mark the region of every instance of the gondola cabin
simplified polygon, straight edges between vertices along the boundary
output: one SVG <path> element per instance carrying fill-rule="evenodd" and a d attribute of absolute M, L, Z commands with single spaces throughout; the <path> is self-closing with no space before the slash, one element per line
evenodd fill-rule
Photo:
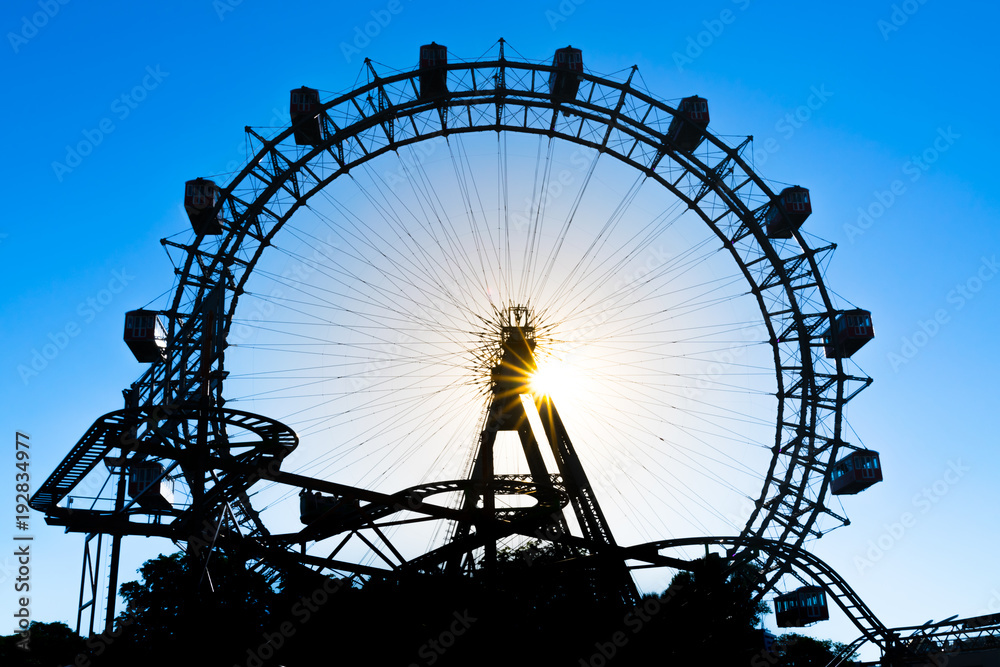
<path fill-rule="evenodd" d="M 164 327 L 156 311 L 146 310 L 135 310 L 127 312 L 125 317 L 124 340 L 138 361 L 145 363 L 162 360 L 166 355 L 166 335 Z"/>
<path fill-rule="evenodd" d="M 556 50 L 552 65 L 554 69 L 549 75 L 549 85 L 550 93 L 557 102 L 575 100 L 579 87 L 580 75 L 583 71 L 582 50 L 568 46 Z"/>
<path fill-rule="evenodd" d="M 143 509 L 151 509 L 168 510 L 172 507 L 173 499 L 173 481 L 164 476 L 165 468 L 159 462 L 143 461 L 133 465 L 129 471 L 128 482 L 128 493 Z"/>
<path fill-rule="evenodd" d="M 319 94 L 317 90 L 303 86 L 303 87 L 290 91 L 290 116 L 293 127 L 294 140 L 297 145 L 316 145 L 320 143 L 321 137 L 321 123 L 319 114 L 320 106 Z"/>
<path fill-rule="evenodd" d="M 774 601 L 777 626 L 782 628 L 791 627 L 804 627 L 813 623 L 830 619 L 824 590 L 820 587 L 814 586 L 804 586 L 789 593 L 778 595 Z"/>
<path fill-rule="evenodd" d="M 808 189 L 798 186 L 784 188 L 775 200 L 777 201 L 772 201 L 765 213 L 765 225 L 767 237 L 774 239 L 788 239 L 792 237 L 792 232 L 799 228 L 811 213 L 811 205 Z"/>
<path fill-rule="evenodd" d="M 448 63 L 447 47 L 433 43 L 420 47 L 419 72 L 419 100 L 425 100 L 444 95 L 448 92 L 447 83 L 447 72 L 446 67 Z"/>
<path fill-rule="evenodd" d="M 825 354 L 827 358 L 849 358 L 859 349 L 874 338 L 874 334 L 870 311 L 855 309 L 838 313 L 834 318 L 833 324 L 824 337 Z"/>
<path fill-rule="evenodd" d="M 681 151 L 690 152 L 696 149 L 703 139 L 703 133 L 709 122 L 709 113 L 706 99 L 696 96 L 690 96 L 682 99 L 668 129 L 667 135 L 669 140 Z"/>
<path fill-rule="evenodd" d="M 835 495 L 848 495 L 855 494 L 883 480 L 882 472 L 878 453 L 870 450 L 858 450 L 853 452 L 836 462 L 832 469 L 830 477 L 831 493 Z"/>
<path fill-rule="evenodd" d="M 218 235 L 222 233 L 221 223 L 219 219 L 217 205 L 221 198 L 221 191 L 213 181 L 200 178 L 185 182 L 184 206 L 195 233 L 201 235 Z"/>

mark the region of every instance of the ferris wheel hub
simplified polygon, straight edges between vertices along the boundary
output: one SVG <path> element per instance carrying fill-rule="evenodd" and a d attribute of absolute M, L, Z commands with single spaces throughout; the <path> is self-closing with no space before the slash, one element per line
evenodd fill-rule
<path fill-rule="evenodd" d="M 538 369 L 534 353 L 536 342 L 532 311 L 526 306 L 512 306 L 501 312 L 500 327 L 500 351 L 495 364 L 491 369 L 491 387 L 494 398 L 515 399 L 521 394 L 530 393 L 530 385 L 531 379 Z"/>

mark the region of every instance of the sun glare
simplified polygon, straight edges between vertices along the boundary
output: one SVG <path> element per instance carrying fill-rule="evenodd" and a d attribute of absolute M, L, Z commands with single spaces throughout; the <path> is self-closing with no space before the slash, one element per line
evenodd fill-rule
<path fill-rule="evenodd" d="M 547 356 L 537 360 L 537 369 L 532 376 L 530 385 L 532 392 L 551 397 L 557 401 L 575 402 L 581 393 L 585 378 L 579 368 L 568 359 Z"/>

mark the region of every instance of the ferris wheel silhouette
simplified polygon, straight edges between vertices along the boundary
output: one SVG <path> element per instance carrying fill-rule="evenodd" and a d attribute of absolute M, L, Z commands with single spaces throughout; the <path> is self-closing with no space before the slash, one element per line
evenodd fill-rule
<path fill-rule="evenodd" d="M 752 137 L 732 145 L 709 130 L 709 101 L 696 95 L 665 103 L 635 85 L 636 67 L 621 80 L 588 72 L 580 48 L 558 48 L 551 63 L 509 59 L 502 39 L 493 56 L 458 62 L 438 43 L 422 46 L 417 69 L 380 74 L 368 60 L 366 83 L 339 95 L 301 86 L 290 92 L 290 125 L 272 132 L 246 127 L 252 157 L 227 183 L 200 177 L 185 183 L 184 203 L 193 231 L 162 241 L 175 264 L 176 286 L 168 308 L 128 312 L 124 339 L 147 370 L 126 392 L 126 407 L 98 419 L 31 501 L 50 523 L 95 535 L 142 535 L 167 537 L 190 548 L 229 548 L 270 577 L 295 568 L 362 578 L 445 571 L 490 577 L 499 551 L 544 541 L 594 568 L 598 593 L 628 603 L 640 596 L 634 572 L 691 563 L 709 544 L 724 547 L 731 562 L 759 562 L 759 598 L 790 572 L 810 585 L 779 597 L 779 625 L 804 625 L 822 617 L 826 589 L 870 638 L 882 637 L 885 629 L 835 572 L 804 551 L 803 544 L 848 521 L 830 506 L 832 496 L 856 493 L 882 479 L 878 453 L 846 442 L 844 406 L 871 382 L 850 359 L 874 335 L 870 312 L 836 304 L 822 276 L 833 247 L 803 232 L 813 204 L 804 186 L 774 187 L 751 169 Z M 68 507 L 64 500 L 103 461 L 113 485 L 106 506 Z"/>

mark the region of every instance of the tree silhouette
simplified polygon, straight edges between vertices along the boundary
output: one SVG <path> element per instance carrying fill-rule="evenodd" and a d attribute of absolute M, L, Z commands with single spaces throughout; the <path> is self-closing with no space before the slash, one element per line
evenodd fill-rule
<path fill-rule="evenodd" d="M 634 632 L 627 645 L 621 649 L 622 664 L 648 665 L 664 663 L 670 664 L 747 664 L 763 647 L 761 631 L 756 629 L 767 609 L 766 603 L 752 601 L 757 574 L 756 567 L 750 563 L 728 568 L 719 557 L 712 555 L 694 562 L 692 570 L 678 572 L 673 578 L 668 589 L 659 596 L 646 596 L 629 625 Z"/>
<path fill-rule="evenodd" d="M 119 665 L 180 664 L 193 661 L 202 664 L 233 664 L 240 656 L 239 648 L 260 641 L 261 634 L 268 625 L 278 595 L 261 576 L 247 571 L 242 564 L 219 553 L 213 554 L 207 574 L 200 560 L 181 552 L 170 555 L 162 555 L 146 562 L 139 570 L 143 581 L 124 583 L 119 591 L 126 602 L 126 609 L 116 620 L 116 630 L 121 634 L 91 651 L 98 664 Z"/>
<path fill-rule="evenodd" d="M 27 650 L 17 647 L 25 638 L 18 634 L 0 637 L 0 663 L 6 667 L 50 667 L 73 664 L 77 655 L 84 651 L 84 641 L 64 623 L 59 622 L 51 623 L 31 622 L 28 631 L 28 637 Z"/>
<path fill-rule="evenodd" d="M 114 637 L 88 639 L 86 658 L 96 665 L 237 665 L 248 667 L 313 665 L 360 655 L 370 665 L 482 666 L 520 664 L 577 667 L 605 665 L 621 667 L 673 664 L 763 665 L 825 665 L 838 645 L 785 634 L 771 653 L 764 653 L 759 621 L 768 607 L 751 601 L 757 573 L 751 563 L 728 569 L 716 556 L 694 562 L 692 571 L 680 571 L 663 594 L 645 596 L 636 607 L 626 607 L 619 595 L 609 594 L 608 582 L 618 581 L 611 565 L 552 543 L 531 542 L 515 550 L 500 550 L 494 578 L 442 575 L 408 575 L 358 584 L 301 571 L 275 591 L 262 577 L 247 572 L 239 560 L 214 553 L 209 570 L 213 591 L 199 561 L 180 553 L 148 560 L 140 570 L 141 579 L 121 586 L 127 609 L 119 616 Z"/>
<path fill-rule="evenodd" d="M 778 667 L 825 667 L 839 652 L 845 648 L 844 644 L 827 640 L 820 640 L 807 636 L 794 633 L 782 634 L 776 639 L 772 647 L 771 652 L 774 658 L 770 661 L 761 660 L 751 667 L 763 667 L 767 665 L 774 665 Z M 852 660 L 856 656 L 856 652 L 847 657 Z"/>

